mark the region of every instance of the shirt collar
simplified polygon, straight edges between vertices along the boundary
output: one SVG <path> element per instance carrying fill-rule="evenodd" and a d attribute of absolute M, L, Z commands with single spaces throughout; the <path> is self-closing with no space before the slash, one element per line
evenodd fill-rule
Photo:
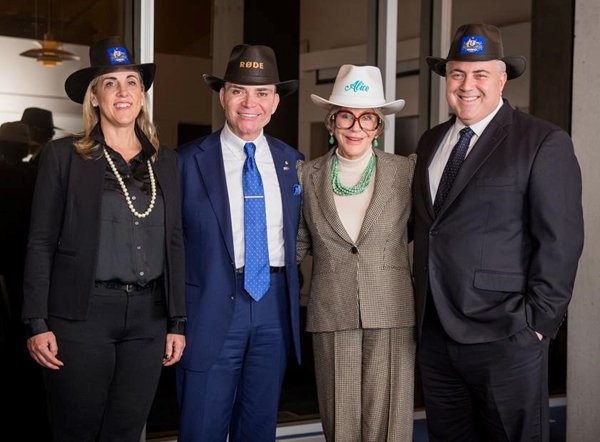
<path fill-rule="evenodd" d="M 230 151 L 237 159 L 245 159 L 246 155 L 244 151 L 244 145 L 249 142 L 253 142 L 256 147 L 256 155 L 260 155 L 263 150 L 263 146 L 266 145 L 266 140 L 262 129 L 257 139 L 250 141 L 244 140 L 235 135 L 226 122 L 220 136 L 222 146 Z"/>
<path fill-rule="evenodd" d="M 503 105 L 503 101 L 500 97 L 499 103 L 493 111 L 480 121 L 469 126 L 473 131 L 477 137 L 481 136 L 481 135 L 486 128 L 490 122 L 495 116 Z M 459 119 L 457 117 L 452 131 L 452 135 L 458 138 L 458 134 L 466 125 Z"/>
<path fill-rule="evenodd" d="M 146 161 L 156 154 L 156 150 L 150 142 L 146 136 L 136 123 L 135 128 L 135 132 L 138 139 L 142 147 L 140 154 L 136 155 L 136 159 L 138 158 L 142 161 Z M 99 122 L 91 132 L 90 136 L 97 142 L 103 146 L 108 147 L 111 151 L 113 150 L 106 142 Z"/>

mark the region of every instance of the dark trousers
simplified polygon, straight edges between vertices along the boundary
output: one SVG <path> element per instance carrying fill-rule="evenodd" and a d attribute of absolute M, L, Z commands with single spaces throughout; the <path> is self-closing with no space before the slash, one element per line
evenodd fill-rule
<path fill-rule="evenodd" d="M 56 334 L 58 345 L 58 357 L 65 363 L 59 370 L 44 370 L 50 406 L 50 418 L 54 441 L 59 442 L 84 442 L 107 441 L 138 442 L 150 410 L 161 373 L 167 323 L 161 287 L 128 293 L 122 290 L 99 288 L 93 290 L 89 318 L 84 321 L 74 321 L 53 317 L 49 318 L 50 329 Z"/>
<path fill-rule="evenodd" d="M 423 328 L 417 354 L 424 392 L 427 422 L 430 442 L 486 442 L 549 441 L 549 412 L 547 376 L 548 368 L 548 339 L 540 341 L 533 330 L 526 328 L 512 336 L 498 341 L 476 344 L 462 344 L 452 340 L 444 331 L 435 313 L 428 312 Z"/>
<path fill-rule="evenodd" d="M 228 435 L 231 442 L 271 442 L 275 440 L 279 399 L 290 347 L 290 315 L 285 272 L 271 273 L 271 286 L 265 295 L 256 303 L 243 288 L 243 274 L 238 275 L 235 304 L 230 327 L 221 351 L 213 365 L 206 371 L 193 371 L 177 366 L 177 387 L 181 418 L 178 441 L 183 442 L 225 442 Z"/>

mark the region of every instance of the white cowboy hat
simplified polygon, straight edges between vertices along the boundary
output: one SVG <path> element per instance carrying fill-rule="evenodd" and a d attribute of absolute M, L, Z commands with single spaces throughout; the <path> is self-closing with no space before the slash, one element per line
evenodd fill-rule
<path fill-rule="evenodd" d="M 358 66 L 346 64 L 341 66 L 338 72 L 329 101 L 312 93 L 311 100 L 318 106 L 325 109 L 329 109 L 333 106 L 364 109 L 379 109 L 384 115 L 396 113 L 403 109 L 405 101 L 401 99 L 389 102 L 385 101 L 382 78 L 379 68 L 372 66 Z"/>

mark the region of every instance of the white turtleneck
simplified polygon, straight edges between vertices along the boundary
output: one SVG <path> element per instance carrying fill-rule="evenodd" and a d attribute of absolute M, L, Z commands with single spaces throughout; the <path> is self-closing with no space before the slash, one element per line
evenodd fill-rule
<path fill-rule="evenodd" d="M 358 195 L 340 196 L 334 194 L 335 205 L 342 224 L 352 240 L 356 241 L 360 232 L 365 215 L 373 194 L 376 170 L 375 170 L 365 191 Z M 340 183 L 346 187 L 352 187 L 358 183 L 373 154 L 370 148 L 362 157 L 352 160 L 342 157 L 336 149 L 335 154 L 338 160 L 338 175 Z"/>

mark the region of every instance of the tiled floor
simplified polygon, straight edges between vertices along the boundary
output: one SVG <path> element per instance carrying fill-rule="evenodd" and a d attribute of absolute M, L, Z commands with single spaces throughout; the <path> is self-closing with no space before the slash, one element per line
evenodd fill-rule
<path fill-rule="evenodd" d="M 303 442 L 325 442 L 320 422 L 315 421 L 313 422 L 307 422 L 295 425 L 287 425 L 278 427 L 276 441 Z M 553 398 L 551 401 L 550 442 L 564 442 L 566 439 L 566 402 L 565 398 Z M 426 426 L 425 412 L 419 411 L 415 413 L 413 442 L 428 442 Z M 161 439 L 147 439 L 155 442 L 176 442 L 176 438 L 163 438 Z"/>

